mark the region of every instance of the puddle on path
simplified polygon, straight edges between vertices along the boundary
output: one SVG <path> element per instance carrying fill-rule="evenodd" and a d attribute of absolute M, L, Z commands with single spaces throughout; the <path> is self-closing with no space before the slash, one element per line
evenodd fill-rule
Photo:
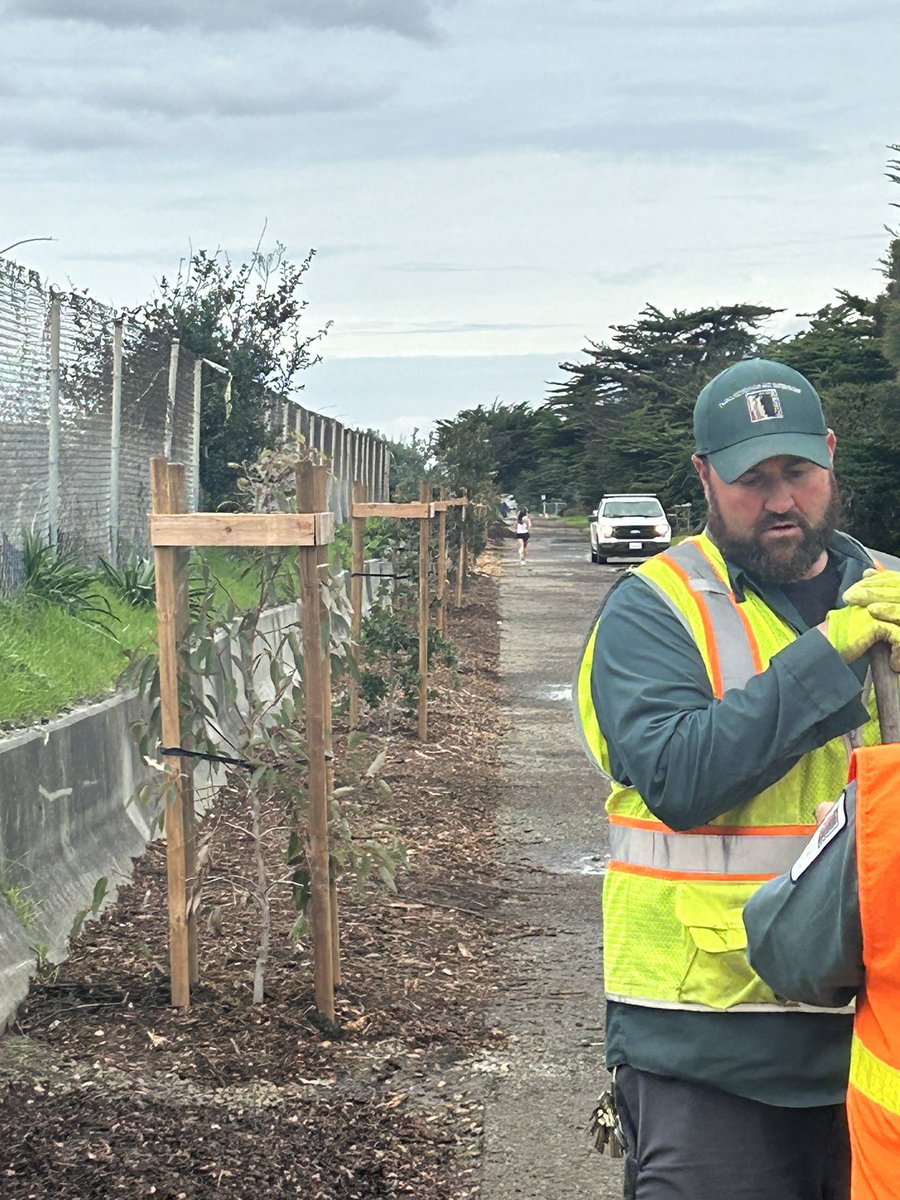
<path fill-rule="evenodd" d="M 587 854 L 572 858 L 545 863 L 545 868 L 556 874 L 572 874 L 604 876 L 607 872 L 611 855 L 607 854 Z"/>
<path fill-rule="evenodd" d="M 610 855 L 591 854 L 582 856 L 576 862 L 576 869 L 580 874 L 587 875 L 605 875 L 607 871 L 610 859 Z"/>
<path fill-rule="evenodd" d="M 536 694 L 539 698 L 554 701 L 570 702 L 572 699 L 572 684 L 546 684 L 537 689 Z"/>

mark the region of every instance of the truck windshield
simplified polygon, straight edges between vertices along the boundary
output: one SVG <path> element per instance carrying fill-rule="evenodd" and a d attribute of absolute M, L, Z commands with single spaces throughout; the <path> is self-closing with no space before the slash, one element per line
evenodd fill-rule
<path fill-rule="evenodd" d="M 609 501 L 604 504 L 602 511 L 602 515 L 607 518 L 625 518 L 640 517 L 657 518 L 663 515 L 663 511 L 659 501 L 652 499 L 637 499 L 633 500 L 625 500 Z"/>

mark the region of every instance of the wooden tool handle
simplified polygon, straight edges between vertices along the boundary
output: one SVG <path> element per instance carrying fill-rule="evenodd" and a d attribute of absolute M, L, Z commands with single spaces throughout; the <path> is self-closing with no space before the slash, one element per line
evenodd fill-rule
<path fill-rule="evenodd" d="M 890 648 L 885 642 L 878 642 L 870 650 L 870 662 L 880 726 L 882 743 L 900 742 L 900 687 L 898 687 L 898 675 L 893 671 L 890 661 Z"/>

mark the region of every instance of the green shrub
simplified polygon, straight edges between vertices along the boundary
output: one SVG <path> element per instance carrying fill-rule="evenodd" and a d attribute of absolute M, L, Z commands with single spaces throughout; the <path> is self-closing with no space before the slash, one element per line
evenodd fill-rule
<path fill-rule="evenodd" d="M 360 695 L 372 709 L 385 708 L 390 729 L 394 711 L 398 709 L 409 716 L 418 704 L 419 673 L 418 666 L 419 644 L 418 632 L 397 608 L 389 604 L 378 603 L 363 618 L 361 628 L 362 665 L 360 675 Z M 428 666 L 438 662 L 449 667 L 456 665 L 456 654 L 452 645 L 431 626 L 428 631 Z"/>
<path fill-rule="evenodd" d="M 73 550 L 55 548 L 35 534 L 26 531 L 23 535 L 23 556 L 24 578 L 22 590 L 27 597 L 52 604 L 86 621 L 103 624 L 102 618 L 107 618 L 111 615 L 108 603 L 97 590 L 97 577 L 81 563 Z"/>
<path fill-rule="evenodd" d="M 153 560 L 132 552 L 119 569 L 104 559 L 100 558 L 100 572 L 107 586 L 120 598 L 133 608 L 152 607 L 155 602 L 155 570 Z"/>

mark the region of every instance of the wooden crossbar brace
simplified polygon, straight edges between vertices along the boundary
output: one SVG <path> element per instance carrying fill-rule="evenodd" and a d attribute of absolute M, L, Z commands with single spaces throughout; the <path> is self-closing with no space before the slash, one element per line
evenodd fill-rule
<path fill-rule="evenodd" d="M 154 513 L 149 516 L 151 544 L 156 547 L 218 546 L 247 547 L 297 546 L 302 547 L 326 545 L 334 541 L 334 514 L 330 512 L 266 514 L 184 513 L 166 515 Z"/>
<path fill-rule="evenodd" d="M 420 519 L 433 517 L 436 511 L 435 504 L 427 502 L 384 503 L 376 502 L 354 503 L 351 509 L 351 517 L 364 519 L 375 517 L 416 518 Z"/>

